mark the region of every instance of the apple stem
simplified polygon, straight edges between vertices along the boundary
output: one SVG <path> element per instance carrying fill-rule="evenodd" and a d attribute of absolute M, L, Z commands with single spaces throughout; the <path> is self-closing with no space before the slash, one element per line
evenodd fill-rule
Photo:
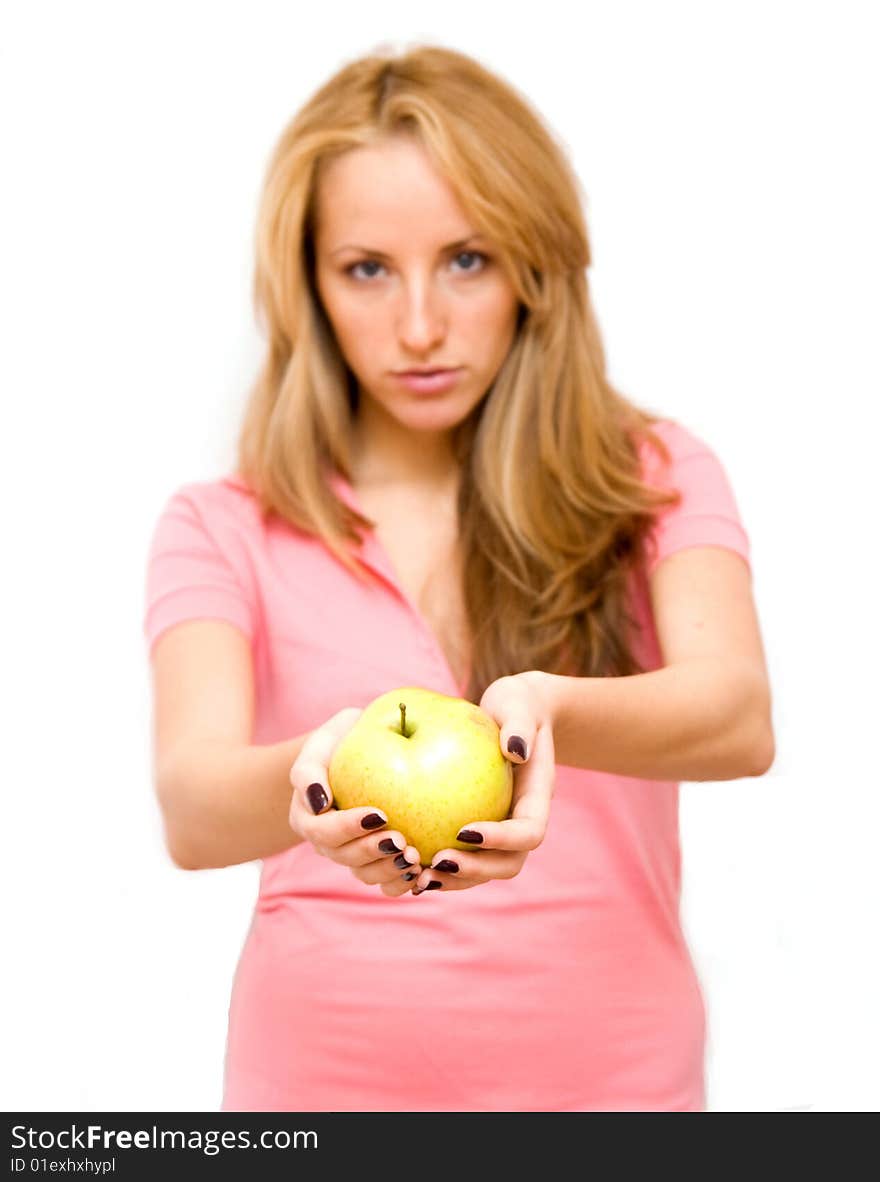
<path fill-rule="evenodd" d="M 408 737 L 406 729 L 406 706 L 403 702 L 399 703 L 399 707 L 401 714 L 401 733 L 404 737 Z"/>

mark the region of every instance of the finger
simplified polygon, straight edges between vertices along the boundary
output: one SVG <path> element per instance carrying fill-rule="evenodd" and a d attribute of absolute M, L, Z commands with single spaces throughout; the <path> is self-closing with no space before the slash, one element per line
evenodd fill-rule
<path fill-rule="evenodd" d="M 335 748 L 363 711 L 357 708 L 345 708 L 308 736 L 290 770 L 289 776 L 293 791 L 289 813 L 289 822 L 293 830 L 304 839 L 336 846 L 387 824 L 387 816 L 380 810 L 365 805 L 351 810 L 337 810 L 333 808 L 327 768 Z M 333 815 L 333 830 L 317 830 L 312 819 L 318 815 Z"/>
<path fill-rule="evenodd" d="M 391 881 L 380 885 L 381 892 L 388 897 L 396 897 L 411 892 L 417 876 L 412 870 L 404 873 L 400 873 L 397 879 Z"/>
<path fill-rule="evenodd" d="M 526 762 L 534 746 L 534 725 L 525 717 L 517 719 L 515 716 L 505 721 L 504 725 L 500 730 L 500 741 L 502 753 L 513 763 L 522 764 Z"/>
<path fill-rule="evenodd" d="M 498 678 L 489 686 L 480 701 L 480 706 L 499 724 L 499 743 L 504 757 L 516 764 L 525 764 L 534 746 L 535 735 L 538 724 L 530 694 L 522 680 L 515 676 Z"/>
<path fill-rule="evenodd" d="M 386 868 L 388 872 L 372 881 L 389 881 L 397 874 L 417 864 L 417 852 L 414 847 L 408 846 L 404 837 L 399 831 L 382 830 L 378 835 L 356 839 L 335 847 L 325 846 L 326 855 L 341 864 L 354 869 L 373 865 Z"/>
<path fill-rule="evenodd" d="M 308 802 L 310 811 L 314 814 L 324 811 L 329 808 L 333 798 L 328 779 L 327 770 L 335 748 L 352 727 L 362 712 L 359 708 L 344 708 L 308 735 L 290 770 L 290 781 L 295 793 Z M 308 793 L 310 786 L 314 791 Z"/>
<path fill-rule="evenodd" d="M 318 781 L 313 781 L 305 794 L 294 790 L 289 815 L 290 827 L 302 838 L 317 846 L 335 849 L 375 831 L 380 831 L 387 823 L 387 818 L 382 811 L 370 806 L 362 806 L 352 809 L 339 810 L 334 806 L 325 807 L 316 815 L 308 802 L 310 793 L 313 797 L 327 789 Z"/>
<path fill-rule="evenodd" d="M 420 876 L 418 885 L 424 886 L 431 877 L 438 878 L 445 884 L 476 878 L 510 878 L 519 873 L 527 855 L 527 851 L 482 850 L 477 853 L 464 853 L 456 849 L 447 849 L 439 851 L 432 863 Z"/>
<path fill-rule="evenodd" d="M 405 853 L 396 855 L 388 855 L 352 868 L 352 873 L 361 881 L 369 885 L 376 885 L 401 881 L 407 885 L 414 880 L 420 869 L 418 864 L 407 861 Z M 414 878 L 407 880 L 403 877 L 407 873 L 412 874 Z"/>
<path fill-rule="evenodd" d="M 425 871 L 424 875 L 420 875 L 412 885 L 412 895 L 424 895 L 424 891 L 434 891 L 467 890 L 468 886 L 479 886 L 489 882 L 489 878 L 482 875 L 473 875 L 467 878 L 461 878 L 449 875 L 439 875 L 433 872 Z"/>
<path fill-rule="evenodd" d="M 510 818 L 499 822 L 477 820 L 467 824 L 458 832 L 457 839 L 481 850 L 490 849 L 520 851 L 531 851 L 541 844 L 549 819 L 551 802 L 555 783 L 555 757 L 552 731 L 548 725 L 542 725 L 536 732 L 533 749 L 527 763 L 515 769 L 513 804 Z"/>
<path fill-rule="evenodd" d="M 510 879 L 519 874 L 527 857 L 527 852 L 484 851 L 479 854 L 462 855 L 457 851 L 448 851 L 446 856 L 436 865 L 422 872 L 414 885 L 414 894 L 426 889 L 460 889 L 496 879 Z M 456 871 L 439 869 L 443 864 L 457 864 L 460 868 Z M 431 887 L 430 882 L 438 882 L 439 886 Z"/>

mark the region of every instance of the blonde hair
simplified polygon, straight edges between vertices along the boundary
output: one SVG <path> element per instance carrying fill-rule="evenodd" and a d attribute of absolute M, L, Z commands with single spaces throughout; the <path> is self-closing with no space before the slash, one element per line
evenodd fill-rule
<path fill-rule="evenodd" d="M 255 310 L 267 334 L 267 353 L 247 404 L 238 444 L 238 471 L 259 502 L 264 517 L 274 513 L 321 540 L 359 579 L 370 577 L 351 548 L 373 523 L 337 497 L 326 478 L 334 467 L 350 480 L 350 427 L 357 410 L 356 384 L 339 350 L 318 296 L 314 274 L 315 194 L 321 163 L 347 151 L 399 134 L 415 136 L 476 226 L 491 239 L 521 302 L 516 337 L 488 393 L 453 435 L 462 474 L 458 506 L 464 601 L 473 646 L 468 697 L 475 702 L 497 677 L 532 669 L 586 676 L 620 675 L 641 671 L 632 653 L 625 601 L 626 577 L 659 508 L 677 499 L 675 492 L 655 490 L 641 481 L 636 443 L 647 436 L 666 462 L 669 454 L 650 427 L 659 417 L 636 407 L 611 386 L 587 284 L 590 251 L 577 180 L 552 134 L 518 92 L 470 57 L 447 48 L 420 45 L 397 55 L 383 49 L 345 65 L 312 96 L 284 129 L 268 163 L 256 225 Z"/>

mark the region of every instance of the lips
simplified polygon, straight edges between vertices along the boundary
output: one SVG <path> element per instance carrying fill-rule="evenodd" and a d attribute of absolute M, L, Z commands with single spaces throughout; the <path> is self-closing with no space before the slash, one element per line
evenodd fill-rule
<path fill-rule="evenodd" d="M 415 369 L 404 371 L 397 371 L 398 376 L 429 376 L 441 373 L 449 373 L 454 371 L 454 367 L 440 367 L 432 369 Z"/>
<path fill-rule="evenodd" d="M 432 372 L 414 371 L 394 374 L 398 381 L 413 392 L 427 394 L 440 393 L 452 388 L 459 381 L 462 371 L 458 369 L 440 369 Z"/>

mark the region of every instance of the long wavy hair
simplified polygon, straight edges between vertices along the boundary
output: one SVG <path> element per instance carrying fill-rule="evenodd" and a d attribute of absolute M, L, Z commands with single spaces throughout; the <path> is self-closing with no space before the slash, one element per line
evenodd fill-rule
<path fill-rule="evenodd" d="M 651 427 L 660 417 L 637 407 L 611 386 L 587 283 L 590 252 L 578 181 L 553 135 L 519 93 L 472 58 L 447 48 L 422 44 L 397 54 L 383 47 L 344 66 L 309 99 L 284 129 L 269 159 L 258 212 L 253 296 L 256 316 L 267 337 L 267 352 L 245 408 L 238 444 L 238 474 L 250 486 L 265 518 L 273 513 L 324 542 L 359 579 L 371 576 L 355 555 L 362 531 L 376 524 L 337 497 L 327 478 L 334 468 L 350 479 L 350 431 L 358 406 L 357 385 L 340 352 L 316 288 L 314 244 L 316 181 L 325 160 L 394 135 L 413 135 L 451 186 L 466 213 L 490 240 L 520 300 L 516 337 L 496 377 L 475 410 L 454 430 L 454 448 L 461 470 L 458 515 L 465 609 L 472 646 L 468 697 L 475 702 L 495 678 L 530 669 L 584 676 L 624 675 L 642 671 L 633 654 L 626 581 L 659 508 L 677 500 L 677 493 L 642 483 L 637 445 L 646 436 L 666 463 L 670 455 Z"/>

